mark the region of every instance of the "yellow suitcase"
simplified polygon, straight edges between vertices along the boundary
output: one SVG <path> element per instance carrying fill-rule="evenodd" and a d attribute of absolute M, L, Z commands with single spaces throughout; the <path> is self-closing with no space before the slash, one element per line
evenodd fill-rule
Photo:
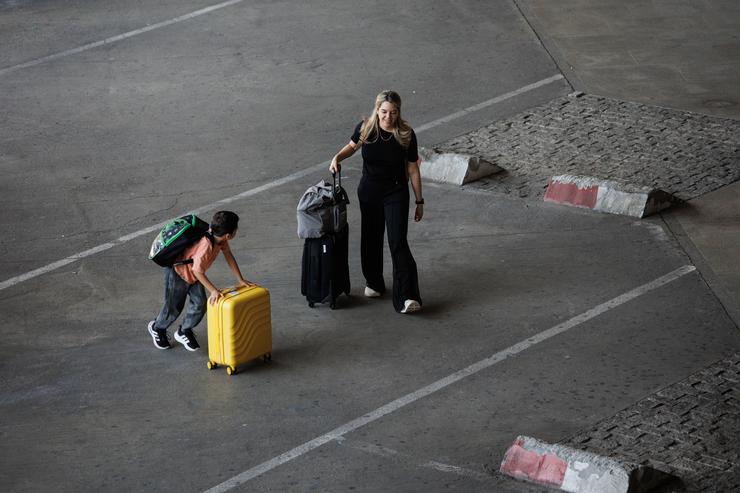
<path fill-rule="evenodd" d="M 209 360 L 206 367 L 212 369 L 220 365 L 226 366 L 228 375 L 235 374 L 239 365 L 259 357 L 267 361 L 271 360 L 272 343 L 270 299 L 268 290 L 259 286 L 230 288 L 222 290 L 223 295 L 215 305 L 208 304 L 207 313 Z"/>

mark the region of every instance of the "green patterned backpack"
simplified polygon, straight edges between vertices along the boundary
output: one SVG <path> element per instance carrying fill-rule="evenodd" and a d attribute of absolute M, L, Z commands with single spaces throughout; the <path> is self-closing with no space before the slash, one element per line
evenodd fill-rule
<path fill-rule="evenodd" d="M 176 262 L 178 258 L 186 248 L 208 234 L 209 228 L 209 224 L 193 214 L 191 214 L 173 220 L 167 223 L 159 233 L 152 244 L 148 258 L 163 267 L 192 263 L 192 259 L 181 260 Z"/>

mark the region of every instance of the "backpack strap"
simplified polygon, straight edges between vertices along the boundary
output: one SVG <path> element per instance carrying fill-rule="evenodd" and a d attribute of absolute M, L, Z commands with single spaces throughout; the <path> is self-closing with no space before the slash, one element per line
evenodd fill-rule
<path fill-rule="evenodd" d="M 215 238 L 210 229 L 203 235 L 208 238 L 210 242 L 212 247 L 215 245 Z M 193 264 L 193 260 L 191 257 L 190 259 L 186 259 L 173 263 L 173 266 Z"/>

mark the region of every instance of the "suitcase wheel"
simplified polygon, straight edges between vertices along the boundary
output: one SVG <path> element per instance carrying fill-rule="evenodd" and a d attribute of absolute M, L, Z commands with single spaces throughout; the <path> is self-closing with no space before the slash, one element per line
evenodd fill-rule
<path fill-rule="evenodd" d="M 207 362 L 207 368 L 210 370 L 212 370 L 218 367 L 217 363 L 210 361 Z"/>
<path fill-rule="evenodd" d="M 336 302 L 331 302 L 330 305 L 330 309 L 334 310 L 335 308 L 336 310 Z"/>
<path fill-rule="evenodd" d="M 227 374 L 229 375 L 233 375 L 237 373 L 237 369 L 235 367 L 229 366 L 227 368 Z"/>
<path fill-rule="evenodd" d="M 263 355 L 263 361 L 267 362 L 272 361 L 272 357 L 271 353 L 266 353 L 268 354 Z"/>
<path fill-rule="evenodd" d="M 309 300 L 308 305 L 310 308 L 314 308 L 315 305 L 314 302 L 310 302 Z"/>

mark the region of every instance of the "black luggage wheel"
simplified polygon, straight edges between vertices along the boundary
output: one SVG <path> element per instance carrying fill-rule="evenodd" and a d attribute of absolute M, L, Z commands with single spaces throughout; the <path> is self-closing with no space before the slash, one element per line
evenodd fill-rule
<path fill-rule="evenodd" d="M 308 304 L 308 305 L 310 308 L 314 308 L 315 306 L 314 302 L 309 301 Z"/>

